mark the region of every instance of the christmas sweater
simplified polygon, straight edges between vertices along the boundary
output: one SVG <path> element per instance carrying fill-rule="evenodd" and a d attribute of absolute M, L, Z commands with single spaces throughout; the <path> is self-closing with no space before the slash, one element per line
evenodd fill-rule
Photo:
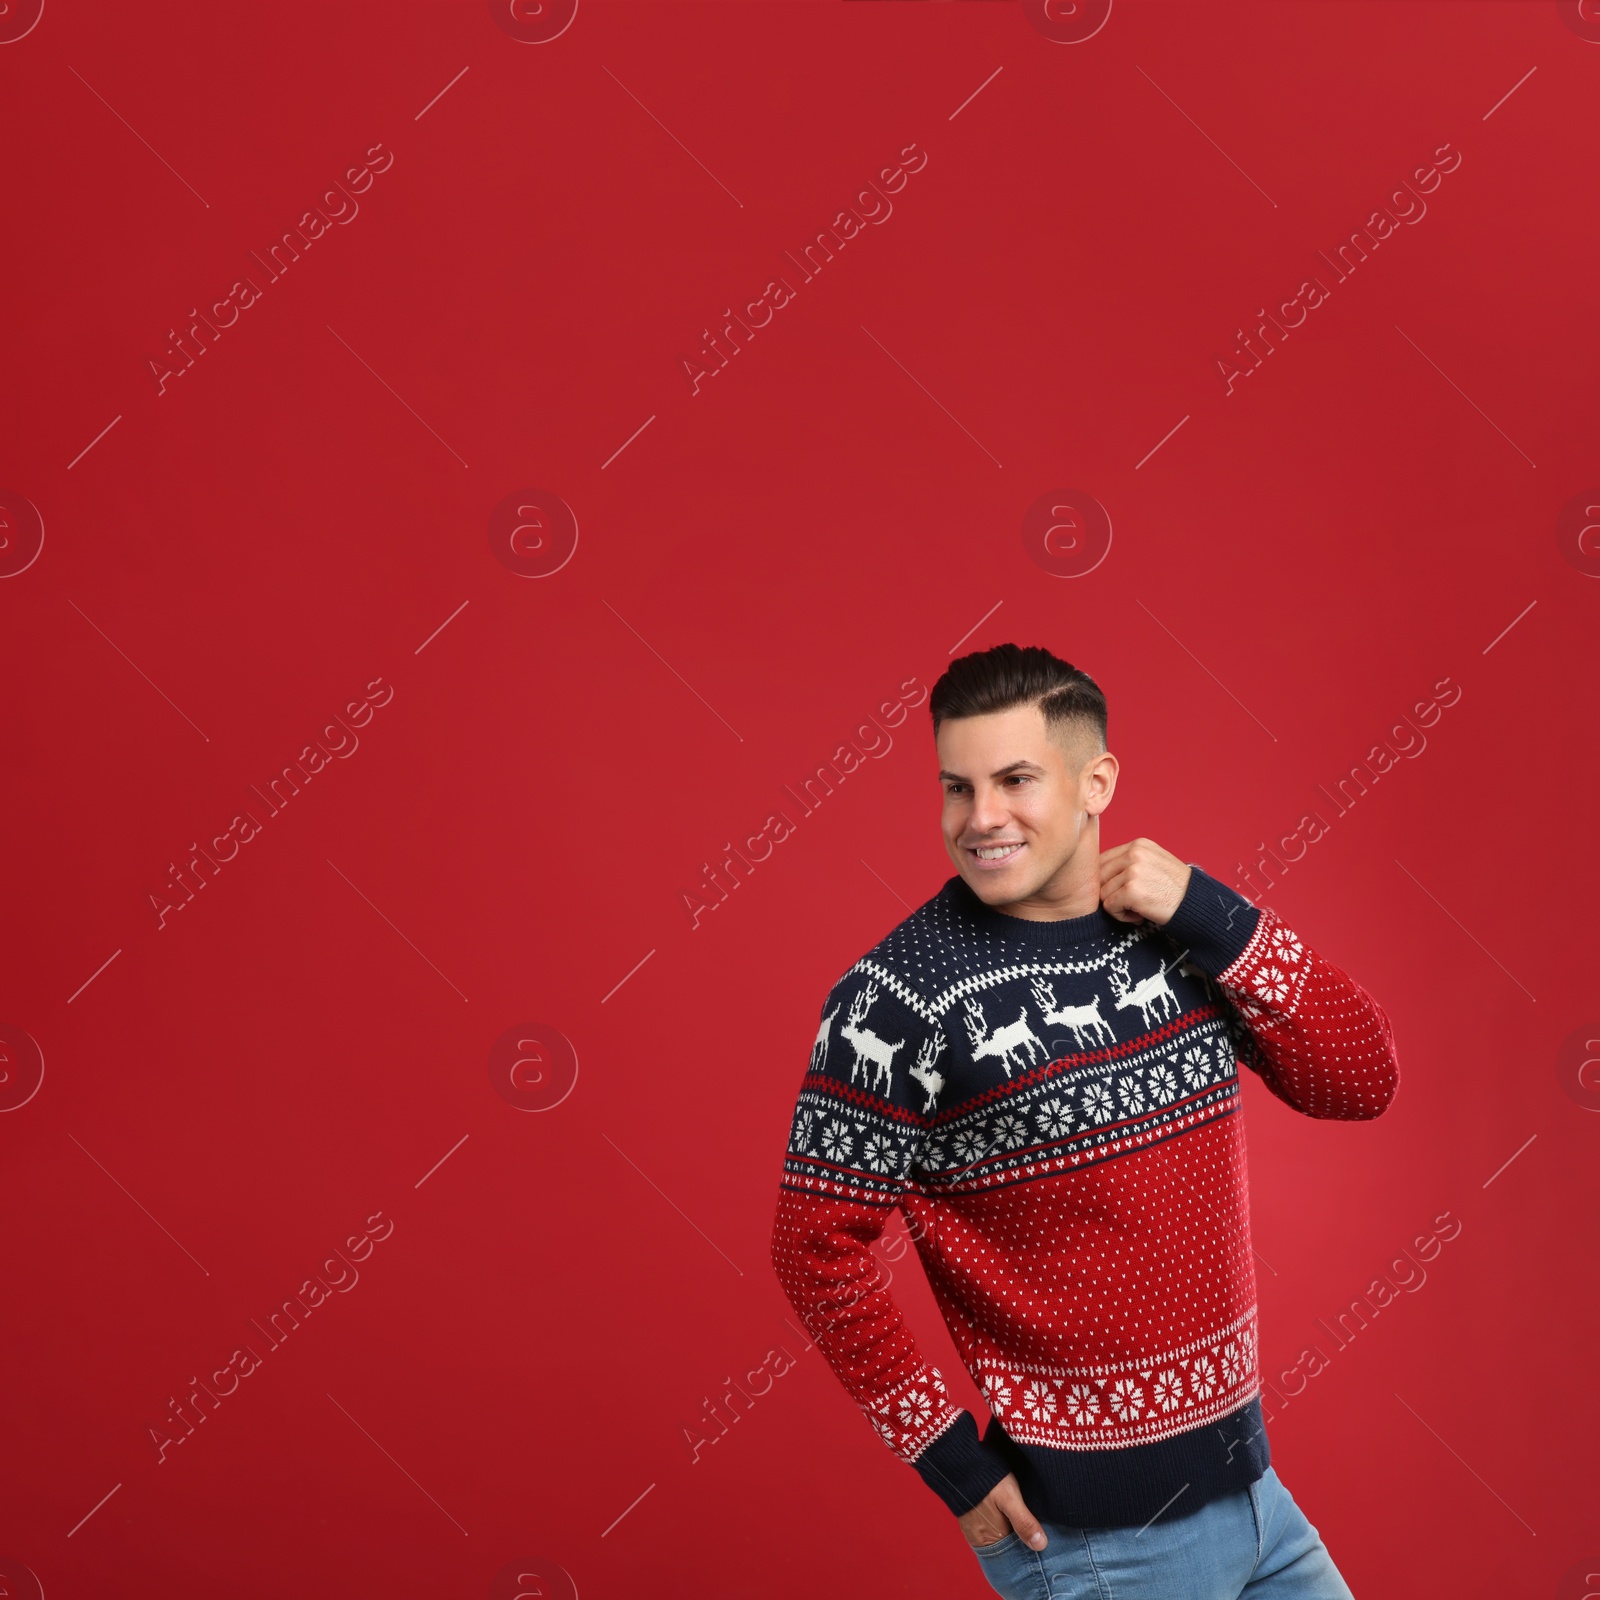
<path fill-rule="evenodd" d="M 794 1109 L 769 1250 L 778 1281 L 830 1366 L 885 1443 L 959 1516 L 1011 1471 L 1036 1517 L 1068 1526 L 1126 1526 L 1179 1517 L 1262 1476 L 1271 1460 L 1261 1415 L 1254 1277 L 1239 1061 L 1291 1108 L 1315 1118 L 1372 1119 L 1388 1108 L 1399 1080 L 1391 1023 L 1375 999 L 1280 920 L 1193 865 L 1185 896 L 1167 925 L 1121 923 L 1104 910 L 1055 921 L 1026 920 L 991 908 L 957 875 L 849 968 L 829 992 Z M 916 1344 L 872 1246 L 898 1206 L 957 1350 L 992 1414 L 983 1435 Z"/>

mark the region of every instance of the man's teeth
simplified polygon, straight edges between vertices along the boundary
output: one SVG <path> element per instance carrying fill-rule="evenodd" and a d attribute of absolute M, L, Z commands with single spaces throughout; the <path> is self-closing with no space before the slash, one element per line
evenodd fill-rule
<path fill-rule="evenodd" d="M 1004 845 L 987 847 L 979 847 L 976 853 L 979 860 L 992 860 L 1001 858 L 1021 848 L 1020 844 L 1013 843 Z"/>

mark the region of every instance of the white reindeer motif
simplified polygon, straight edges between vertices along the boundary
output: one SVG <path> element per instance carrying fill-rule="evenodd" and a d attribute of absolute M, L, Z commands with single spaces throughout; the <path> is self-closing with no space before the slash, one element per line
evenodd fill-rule
<path fill-rule="evenodd" d="M 966 1003 L 966 1020 L 975 1059 L 998 1055 L 1008 1078 L 1011 1074 L 1013 1057 L 1020 1051 L 1025 1052 L 1025 1060 L 1031 1063 L 1033 1050 L 1037 1048 L 1041 1055 L 1048 1058 L 1048 1049 L 1027 1024 L 1025 1006 L 1020 1010 L 1018 1021 L 998 1028 L 990 1035 L 979 1001 L 968 999 Z"/>
<path fill-rule="evenodd" d="M 1181 1008 L 1168 982 L 1163 968 L 1131 987 L 1129 967 L 1125 958 L 1119 958 L 1113 965 L 1109 980 L 1116 995 L 1116 1009 L 1140 1008 L 1145 1027 L 1152 1026 L 1152 1011 L 1156 1021 L 1164 1020 L 1168 1002 L 1174 1015 Z"/>
<path fill-rule="evenodd" d="M 820 1070 L 825 1068 L 829 1038 L 832 1023 L 840 1008 L 838 1004 L 823 1016 L 811 1053 L 810 1066 L 811 1070 Z"/>
<path fill-rule="evenodd" d="M 855 1082 L 858 1067 L 865 1080 L 868 1063 L 873 1069 L 873 1084 L 881 1076 L 884 1081 L 884 1098 L 892 1098 L 892 1066 L 894 1053 L 904 1046 L 905 1040 L 889 1043 L 868 1029 L 861 1026 L 871 1005 L 879 995 L 876 985 L 869 982 L 853 999 L 845 1022 L 840 1029 L 841 1035 L 851 1043 L 855 1051 L 855 1058 L 851 1065 L 851 1083 Z"/>
<path fill-rule="evenodd" d="M 934 1069 L 934 1063 L 946 1047 L 946 1040 L 941 1036 L 925 1038 L 920 1048 L 917 1061 L 909 1067 L 910 1074 L 924 1087 L 927 1099 L 923 1109 L 925 1113 L 933 1111 L 938 1096 L 944 1087 L 946 1079 Z"/>
<path fill-rule="evenodd" d="M 1058 1008 L 1052 986 L 1040 978 L 1035 978 L 1032 985 L 1034 999 L 1041 1009 L 1042 1020 L 1047 1025 L 1064 1025 L 1072 1030 L 1076 1044 L 1081 1048 L 1085 1043 L 1085 1031 L 1089 1036 L 1089 1043 L 1096 1042 L 1102 1032 L 1106 1037 L 1104 1043 L 1116 1043 L 1115 1032 L 1110 1023 L 1101 1017 L 1099 1010 L 1100 998 L 1097 994 L 1089 1005 Z"/>

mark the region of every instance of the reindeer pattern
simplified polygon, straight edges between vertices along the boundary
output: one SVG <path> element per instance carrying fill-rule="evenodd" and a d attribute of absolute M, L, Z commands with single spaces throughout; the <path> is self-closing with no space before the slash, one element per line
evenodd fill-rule
<path fill-rule="evenodd" d="M 850 1069 L 851 1083 L 855 1082 L 859 1069 L 865 1082 L 867 1067 L 872 1069 L 872 1087 L 876 1088 L 881 1076 L 883 1097 L 892 1099 L 892 1067 L 894 1054 L 905 1046 L 906 1040 L 888 1042 L 864 1026 L 866 1015 L 879 993 L 877 986 L 869 981 L 856 995 L 851 1004 L 846 1021 L 840 1028 L 841 1035 L 853 1046 L 856 1054 Z"/>
<path fill-rule="evenodd" d="M 1216 998 L 1212 979 L 1199 968 L 1138 933 L 1093 965 L 1039 963 L 1006 970 L 979 995 L 966 983 L 942 995 L 906 995 L 904 984 L 864 959 L 830 997 L 811 1049 L 810 1070 L 817 1074 L 843 1074 L 843 1066 L 833 1066 L 840 1046 L 849 1046 L 848 1081 L 883 1100 L 930 1118 L 943 1107 L 958 1107 L 1020 1073 L 1072 1055 L 1087 1058 L 1064 1073 L 1095 1107 L 1138 1109 L 1113 1048 Z M 1191 1061 L 1188 1079 L 1200 1081 Z M 1134 962 L 1147 969 L 1136 978 Z M 1157 1097 L 1166 1080 L 1156 1079 Z M 1185 1075 L 1180 1065 L 1174 1085 Z"/>

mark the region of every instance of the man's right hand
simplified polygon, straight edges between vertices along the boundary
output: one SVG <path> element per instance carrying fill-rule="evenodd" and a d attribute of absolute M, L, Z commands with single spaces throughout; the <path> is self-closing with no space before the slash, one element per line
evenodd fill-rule
<path fill-rule="evenodd" d="M 1042 1550 L 1048 1542 L 1044 1529 L 1025 1504 L 1015 1474 L 1008 1474 L 980 1502 L 957 1519 L 970 1545 L 976 1548 L 998 1542 L 1013 1530 L 1031 1549 Z"/>

